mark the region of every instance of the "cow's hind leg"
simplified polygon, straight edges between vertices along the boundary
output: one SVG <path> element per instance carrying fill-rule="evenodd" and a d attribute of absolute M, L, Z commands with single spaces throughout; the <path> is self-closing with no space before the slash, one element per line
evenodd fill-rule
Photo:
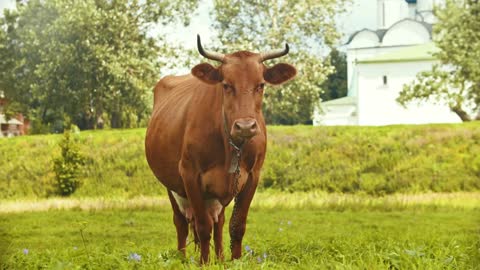
<path fill-rule="evenodd" d="M 176 201 L 171 192 L 172 191 L 168 191 L 168 194 L 172 207 L 174 213 L 173 218 L 174 223 L 176 227 L 177 235 L 177 248 L 185 257 L 186 251 L 186 243 L 188 235 L 188 222 L 184 215 L 181 212 L 178 206 Z"/>
<path fill-rule="evenodd" d="M 213 221 L 207 212 L 205 203 L 202 196 L 201 188 L 199 184 L 199 174 L 194 172 L 194 168 L 193 167 L 188 159 L 182 160 L 179 165 L 179 170 L 182 177 L 189 202 L 193 209 L 193 212 L 196 232 L 200 241 L 200 250 L 201 254 L 200 263 L 203 264 L 209 262 L 210 242 L 213 226 Z"/>
<path fill-rule="evenodd" d="M 223 261 L 223 228 L 225 219 L 224 214 L 224 207 L 218 216 L 218 222 L 214 224 L 214 234 L 215 250 L 217 258 L 221 261 Z"/>
<path fill-rule="evenodd" d="M 197 230 L 195 228 L 195 221 L 193 220 L 191 221 L 190 222 L 190 229 L 193 235 L 194 240 L 193 238 L 193 240 L 195 245 L 195 251 L 197 251 L 197 249 L 198 249 L 200 245 L 200 241 L 198 237 Z"/>

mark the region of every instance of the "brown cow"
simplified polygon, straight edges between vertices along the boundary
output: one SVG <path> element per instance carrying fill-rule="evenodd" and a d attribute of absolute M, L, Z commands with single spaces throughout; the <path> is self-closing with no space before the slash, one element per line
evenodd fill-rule
<path fill-rule="evenodd" d="M 292 65 L 281 63 L 268 68 L 261 62 L 286 55 L 289 49 L 287 43 L 285 49 L 258 54 L 246 51 L 241 51 L 225 55 L 204 50 L 198 35 L 197 42 L 199 53 L 207 58 L 222 63 L 216 68 L 206 62 L 195 66 L 189 75 L 165 77 L 158 82 L 154 90 L 154 108 L 147 131 L 145 144 L 147 160 L 154 174 L 167 189 L 174 213 L 174 222 L 177 232 L 178 248 L 184 255 L 188 233 L 188 224 L 191 223 L 197 243 L 200 242 L 201 256 L 201 264 L 209 260 L 209 244 L 213 227 L 216 256 L 223 260 L 223 250 L 222 235 L 225 208 L 235 197 L 235 203 L 230 223 L 230 228 L 232 260 L 240 257 L 242 240 L 245 232 L 247 214 L 257 186 L 266 151 L 266 128 L 261 109 L 265 83 L 277 85 L 292 79 L 296 74 L 296 69 Z"/>

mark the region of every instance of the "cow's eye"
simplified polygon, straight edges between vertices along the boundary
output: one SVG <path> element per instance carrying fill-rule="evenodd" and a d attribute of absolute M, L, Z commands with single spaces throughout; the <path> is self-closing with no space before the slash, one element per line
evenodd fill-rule
<path fill-rule="evenodd" d="M 223 85 L 223 89 L 226 90 L 228 90 L 232 88 L 231 85 L 224 83 Z"/>
<path fill-rule="evenodd" d="M 265 83 L 262 83 L 257 86 L 257 91 L 259 91 L 259 92 L 263 90 L 265 86 Z"/>

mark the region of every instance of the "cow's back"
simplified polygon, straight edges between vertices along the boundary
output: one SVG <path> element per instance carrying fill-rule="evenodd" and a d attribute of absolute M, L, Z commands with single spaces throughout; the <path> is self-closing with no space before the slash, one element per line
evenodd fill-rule
<path fill-rule="evenodd" d="M 170 190 L 183 190 L 182 182 L 178 170 L 178 161 L 180 160 L 182 148 L 190 107 L 197 88 L 202 87 L 202 83 L 194 77 L 190 75 L 182 76 L 168 76 L 161 79 L 154 88 L 154 103 L 152 115 L 147 130 L 145 144 L 147 160 L 156 177 Z"/>

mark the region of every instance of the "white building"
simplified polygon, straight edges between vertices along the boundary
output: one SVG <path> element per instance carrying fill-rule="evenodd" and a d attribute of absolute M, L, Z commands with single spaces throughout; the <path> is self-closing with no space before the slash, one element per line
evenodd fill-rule
<path fill-rule="evenodd" d="M 433 64 L 438 62 L 431 54 L 437 50 L 432 41 L 432 24 L 436 21 L 432 11 L 433 5 L 442 4 L 442 0 L 377 0 L 377 18 L 378 30 L 363 29 L 352 34 L 347 43 L 348 96 L 321 103 L 322 114 L 317 110 L 314 116 L 314 125 L 379 125 L 402 124 L 443 123 L 461 122 L 460 118 L 447 107 L 430 103 L 413 103 L 404 108 L 395 101 L 404 85 L 413 81 L 418 73 L 422 71 L 430 70 Z"/>

